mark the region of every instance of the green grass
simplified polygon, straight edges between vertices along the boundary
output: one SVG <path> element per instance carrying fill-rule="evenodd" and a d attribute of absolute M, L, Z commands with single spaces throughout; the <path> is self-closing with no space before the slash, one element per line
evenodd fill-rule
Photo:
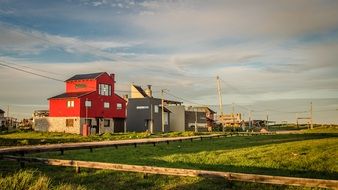
<path fill-rule="evenodd" d="M 93 154 L 87 150 L 80 150 L 66 151 L 63 156 L 58 152 L 41 153 L 33 156 L 50 158 L 67 159 L 117 163 L 144 165 L 150 165 L 168 167 L 189 168 L 220 171 L 226 171 L 275 175 L 307 177 L 333 179 L 338 177 L 337 145 L 338 141 L 338 135 L 334 134 L 302 134 L 297 135 L 285 135 L 263 136 L 239 137 L 226 138 L 189 142 L 176 142 L 168 145 L 164 144 L 160 144 L 155 147 L 151 145 L 142 145 L 136 148 L 132 147 L 109 148 L 95 149 Z"/>
<path fill-rule="evenodd" d="M 161 133 L 151 134 L 144 132 L 137 133 L 133 132 L 129 133 L 115 133 L 113 134 L 109 133 L 105 133 L 101 135 L 92 135 L 88 137 L 84 137 L 80 135 L 74 134 L 63 133 L 53 132 L 43 132 L 27 131 L 23 131 L 17 130 L 19 131 L 6 132 L 0 133 L 0 147 L 15 146 L 29 145 L 50 144 L 64 143 L 77 142 L 100 141 L 109 140 L 116 140 L 135 139 L 144 138 L 167 137 L 190 136 L 196 135 L 211 134 L 209 133 L 205 133 L 183 132 L 179 132 Z"/>
<path fill-rule="evenodd" d="M 81 190 L 85 189 L 85 188 L 79 185 L 62 184 L 54 185 L 51 183 L 51 179 L 49 177 L 40 174 L 35 171 L 31 170 L 20 170 L 12 175 L 8 175 L 0 178 L 0 185 L 1 189 L 12 190 L 47 190 L 51 189 L 58 190 Z"/>
<path fill-rule="evenodd" d="M 335 126 L 325 125 L 323 126 L 315 126 L 314 129 L 308 129 L 302 130 L 303 132 L 308 133 L 338 133 L 338 126 L 334 125 Z"/>
<path fill-rule="evenodd" d="M 93 153 L 88 150 L 79 150 L 65 151 L 65 155 L 60 155 L 60 152 L 39 153 L 30 156 L 38 157 L 81 160 L 155 166 L 200 169 L 207 170 L 262 174 L 272 175 L 330 179 L 338 179 L 338 133 L 332 133 L 320 134 L 312 133 L 304 134 L 247 136 L 224 138 L 216 138 L 211 140 L 175 142 L 169 144 L 147 145 L 141 145 L 136 148 L 129 146 L 124 146 L 117 148 L 104 148 L 94 149 Z M 185 177 L 154 175 L 145 176 L 139 173 L 121 172 L 102 170 L 82 169 L 80 174 L 74 174 L 74 168 L 57 167 L 34 164 L 26 164 L 27 170 L 35 168 L 38 175 L 48 177 L 52 187 L 64 184 L 83 187 L 87 189 L 198 189 L 244 189 L 310 189 L 312 188 L 295 187 L 237 182 L 225 183 L 224 179 L 210 179 L 198 177 Z M 16 162 L 0 161 L 1 175 L 8 176 L 19 170 L 19 166 Z"/>

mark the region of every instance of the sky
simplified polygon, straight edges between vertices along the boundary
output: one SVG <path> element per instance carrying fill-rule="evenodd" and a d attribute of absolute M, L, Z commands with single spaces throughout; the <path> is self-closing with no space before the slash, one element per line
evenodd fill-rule
<path fill-rule="evenodd" d="M 0 65 L 0 108 L 6 111 L 9 106 L 11 116 L 21 118 L 30 116 L 34 110 L 48 109 L 48 98 L 64 92 L 66 87 L 63 81 L 76 74 L 99 72 L 116 73 L 116 93 L 121 95 L 128 93 L 130 84 L 153 85 L 155 96 L 160 96 L 158 92 L 162 89 L 167 89 L 166 99 L 183 100 L 188 105 L 210 105 L 213 110 L 218 111 L 218 102 L 216 76 L 220 77 L 225 112 L 231 112 L 233 104 L 236 112 L 241 112 L 246 120 L 250 109 L 254 119 L 264 119 L 269 113 L 269 119 L 279 122 L 283 121 L 294 122 L 297 112 L 302 116 L 309 116 L 310 102 L 313 102 L 314 116 L 315 123 L 338 123 L 338 0 L 285 0 L 281 1 L 259 0 L 209 0 L 170 0 L 166 1 L 106 0 L 61 0 L 57 1 L 37 0 L 0 0 L 0 63 L 31 72 L 50 77 L 57 80 L 48 79 Z"/>

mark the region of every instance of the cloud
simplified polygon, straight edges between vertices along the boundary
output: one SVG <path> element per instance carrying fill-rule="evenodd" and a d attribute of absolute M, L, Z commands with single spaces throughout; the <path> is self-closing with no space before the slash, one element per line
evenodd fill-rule
<path fill-rule="evenodd" d="M 113 59 L 115 56 L 105 50 L 109 49 L 130 47 L 139 43 L 140 42 L 127 42 L 108 40 L 86 40 L 80 39 L 76 37 L 69 37 L 57 35 L 53 35 L 41 32 L 34 30 L 24 30 L 16 27 L 10 26 L 4 23 L 0 23 L 2 32 L 0 38 L 0 50 L 15 52 L 22 54 L 38 54 L 38 53 L 53 47 L 61 48 L 65 51 L 70 53 L 89 54 L 105 58 Z"/>

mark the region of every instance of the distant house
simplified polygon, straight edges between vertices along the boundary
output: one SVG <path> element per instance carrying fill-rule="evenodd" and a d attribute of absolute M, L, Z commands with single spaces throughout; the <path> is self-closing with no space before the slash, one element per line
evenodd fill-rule
<path fill-rule="evenodd" d="M 99 73 L 79 74 L 74 76 L 66 80 L 66 92 L 53 97 L 49 98 L 49 116 L 35 119 L 35 130 L 44 131 L 52 131 L 82 134 L 83 130 L 83 124 L 87 124 L 91 126 L 91 132 L 100 134 L 106 132 L 125 132 L 126 105 L 126 101 L 115 93 L 115 83 L 114 74 L 108 74 L 104 72 Z M 41 116 L 41 112 L 36 114 Z"/>
<path fill-rule="evenodd" d="M 216 112 L 215 112 L 209 108 L 204 106 L 197 107 L 189 106 L 187 107 L 183 105 L 171 105 L 166 107 L 171 111 L 170 124 L 171 122 L 171 130 L 174 131 L 211 131 L 215 123 L 214 119 L 215 115 Z"/>
<path fill-rule="evenodd" d="M 127 131 L 136 131 L 134 132 L 148 131 L 152 133 L 159 132 L 166 132 L 170 131 L 170 111 L 166 107 L 162 108 L 162 103 L 162 99 L 158 98 L 154 98 L 152 94 L 152 90 L 150 85 L 148 85 L 148 89 L 144 90 L 139 86 L 135 85 L 131 85 L 131 96 L 128 100 L 127 109 Z M 177 104 L 181 104 L 181 102 L 172 101 L 164 100 L 164 105 L 173 103 Z M 163 109 L 164 128 L 162 130 L 162 109 Z"/>
<path fill-rule="evenodd" d="M 232 114 L 224 114 L 218 115 L 217 121 L 221 124 L 225 127 L 240 127 L 242 122 L 242 114 L 240 113 L 236 113 Z"/>
<path fill-rule="evenodd" d="M 4 127 L 5 125 L 6 120 L 4 115 L 5 113 L 6 112 L 1 109 L 0 110 L 0 127 Z"/>
<path fill-rule="evenodd" d="M 0 129 L 3 130 L 11 130 L 16 128 L 18 124 L 17 119 L 18 118 L 10 117 L 5 117 L 5 110 L 4 112 L 1 108 L 0 111 Z"/>

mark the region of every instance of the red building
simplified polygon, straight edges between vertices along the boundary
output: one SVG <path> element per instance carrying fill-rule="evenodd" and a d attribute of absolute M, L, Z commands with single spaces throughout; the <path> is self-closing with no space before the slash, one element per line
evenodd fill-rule
<path fill-rule="evenodd" d="M 40 121 L 36 122 L 36 130 L 47 131 L 55 131 L 82 134 L 82 128 L 85 123 L 91 125 L 91 132 L 99 133 L 110 132 L 125 132 L 126 106 L 126 101 L 115 93 L 115 83 L 114 74 L 109 75 L 105 72 L 100 73 L 82 74 L 76 75 L 66 80 L 66 92 L 62 94 L 49 98 L 49 116 L 46 120 L 46 124 Z"/>

